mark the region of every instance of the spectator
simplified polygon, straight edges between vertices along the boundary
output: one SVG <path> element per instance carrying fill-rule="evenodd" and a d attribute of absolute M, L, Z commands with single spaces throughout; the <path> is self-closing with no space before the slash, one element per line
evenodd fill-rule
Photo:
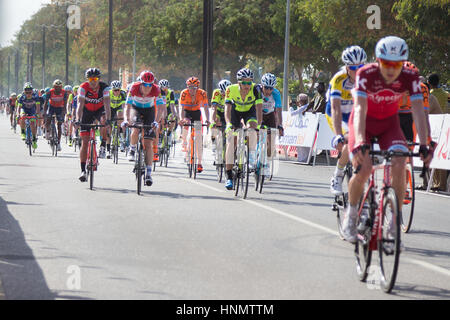
<path fill-rule="evenodd" d="M 316 87 L 316 93 L 305 111 L 306 112 L 312 109 L 313 114 L 314 113 L 325 113 L 326 101 L 325 92 L 326 94 L 325 87 L 325 83 L 323 82 L 319 82 Z"/>
<path fill-rule="evenodd" d="M 439 83 L 440 79 L 438 74 L 432 74 L 428 77 L 428 81 L 431 87 L 430 93 L 435 96 L 438 100 L 441 107 L 443 113 L 450 113 L 450 111 L 448 107 L 448 103 L 449 93 L 442 88 Z"/>
<path fill-rule="evenodd" d="M 449 94 L 439 85 L 440 79 L 438 74 L 431 74 L 428 78 L 428 83 L 431 89 L 430 92 L 430 114 L 435 114 L 450 113 L 448 106 L 447 108 Z M 447 191 L 447 178 L 449 171 L 441 169 L 436 169 L 433 176 L 433 182 L 431 190 L 436 191 Z M 424 185 L 426 182 L 424 180 Z M 438 106 L 436 103 L 437 100 Z"/>

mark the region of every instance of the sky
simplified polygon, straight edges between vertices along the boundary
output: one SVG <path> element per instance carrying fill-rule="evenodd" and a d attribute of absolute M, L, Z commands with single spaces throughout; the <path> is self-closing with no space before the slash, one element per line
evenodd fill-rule
<path fill-rule="evenodd" d="M 10 45 L 10 41 L 14 38 L 14 34 L 19 31 L 21 26 L 23 22 L 30 18 L 33 14 L 37 12 L 43 4 L 47 4 L 51 2 L 51 0 L 0 0 L 0 47 L 4 47 Z"/>

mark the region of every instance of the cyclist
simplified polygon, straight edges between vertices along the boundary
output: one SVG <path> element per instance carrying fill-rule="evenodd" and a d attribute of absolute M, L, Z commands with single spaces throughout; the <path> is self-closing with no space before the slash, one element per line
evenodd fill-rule
<path fill-rule="evenodd" d="M 58 139 L 58 145 L 57 147 L 58 151 L 61 151 L 61 147 L 60 143 L 62 130 L 61 129 L 62 123 L 64 122 L 66 102 L 67 102 L 68 94 L 62 87 L 62 80 L 56 79 L 53 83 L 53 87 L 46 95 L 44 106 L 44 113 L 47 118 L 45 123 L 46 129 L 46 138 L 48 141 L 49 137 L 51 118 L 55 113 L 57 121 Z"/>
<path fill-rule="evenodd" d="M 12 93 L 10 97 L 8 102 L 10 117 L 11 129 L 13 129 L 14 123 L 15 112 L 17 99 L 17 95 L 16 93 Z"/>
<path fill-rule="evenodd" d="M 262 105 L 263 101 L 261 88 L 253 83 L 254 74 L 249 68 L 242 68 L 237 73 L 237 78 L 238 84 L 231 85 L 226 89 L 225 104 L 226 104 L 225 113 L 227 138 L 226 157 L 226 167 L 227 179 L 225 187 L 230 191 L 233 187 L 233 175 L 232 171 L 234 160 L 234 136 L 231 129 L 237 129 L 242 126 L 241 121 L 244 121 L 245 127 L 253 129 L 249 131 L 249 166 L 254 169 L 254 163 L 256 159 L 256 148 L 257 138 L 256 129 L 262 122 Z"/>
<path fill-rule="evenodd" d="M 281 137 L 283 135 L 282 118 L 282 111 L 281 94 L 279 90 L 275 88 L 277 81 L 276 76 L 270 73 L 267 73 L 262 76 L 261 80 L 260 89 L 262 93 L 263 103 L 262 102 L 263 116 L 263 120 L 261 126 L 265 128 L 278 129 Z M 275 154 L 276 149 L 275 144 L 276 134 L 270 134 L 270 140 L 267 140 L 267 156 L 267 163 L 270 163 Z M 268 167 L 265 163 L 265 174 L 267 174 Z"/>
<path fill-rule="evenodd" d="M 68 99 L 66 108 L 67 110 L 67 115 L 69 122 L 69 141 L 68 146 L 72 148 L 73 142 L 73 124 L 76 113 L 77 103 L 78 99 L 77 98 L 77 94 L 79 87 L 80 86 L 74 86 L 70 94 Z"/>
<path fill-rule="evenodd" d="M 405 136 L 406 140 L 411 142 L 415 141 L 415 137 L 413 125 L 413 117 L 411 111 L 411 102 L 409 94 L 406 91 L 400 101 L 399 108 L 399 113 L 400 125 Z M 423 97 L 423 105 L 427 121 L 428 143 L 430 142 L 430 129 L 428 116 L 429 110 L 429 89 L 421 80 L 420 84 Z M 419 69 L 415 65 L 408 61 L 405 61 L 404 68 L 408 68 L 413 70 L 414 72 L 419 73 Z"/>
<path fill-rule="evenodd" d="M 101 73 L 98 68 L 90 68 L 86 70 L 85 75 L 87 81 L 81 84 L 78 90 L 78 104 L 76 112 L 76 117 L 77 127 L 80 122 L 83 124 L 91 124 L 99 120 L 101 124 L 109 123 L 111 118 L 109 87 L 107 83 L 100 81 Z M 90 134 L 89 135 L 90 128 L 81 125 L 80 130 L 80 136 L 82 141 L 80 151 L 80 163 L 82 172 L 79 178 L 80 182 L 85 182 L 87 180 L 86 171 L 86 164 L 89 140 Z M 106 136 L 102 135 L 102 143 L 106 141 Z"/>
<path fill-rule="evenodd" d="M 214 154 L 216 150 L 216 145 L 215 141 L 217 136 L 217 126 L 220 127 L 220 131 L 224 132 L 226 123 L 225 118 L 224 112 L 225 104 L 225 96 L 226 90 L 228 86 L 233 85 L 228 79 L 224 79 L 218 82 L 218 88 L 214 90 L 212 96 L 211 103 L 213 110 L 211 127 L 212 129 L 211 137 L 212 143 L 212 150 Z"/>
<path fill-rule="evenodd" d="M 348 122 L 353 106 L 353 99 L 351 91 L 354 87 L 357 70 L 364 66 L 367 59 L 367 55 L 363 48 L 356 46 L 349 46 L 342 53 L 341 58 L 345 66 L 338 72 L 334 75 L 330 82 L 326 95 L 327 102 L 326 105 L 326 116 L 329 125 L 335 135 L 332 140 L 332 147 L 338 150 L 340 154 L 333 176 L 331 180 L 330 190 L 332 194 L 337 195 L 342 194 L 342 184 L 345 167 L 349 161 L 348 146 L 345 142 L 348 137 L 344 138 L 344 134 L 347 135 L 348 129 Z"/>
<path fill-rule="evenodd" d="M 160 95 L 160 90 L 158 85 L 154 84 L 155 78 L 151 71 L 146 70 L 141 72 L 139 78 L 142 79 L 138 82 L 133 83 L 127 96 L 124 121 L 123 120 L 122 126 L 126 126 L 130 123 L 134 123 L 142 118 L 143 125 L 152 125 L 154 129 L 145 129 L 144 139 L 146 171 L 145 178 L 145 182 L 147 186 L 151 186 L 153 182 L 151 175 L 153 160 L 153 144 L 157 143 L 155 140 L 156 135 L 154 130 L 158 127 L 158 123 L 161 118 L 162 108 L 157 108 L 156 117 L 155 114 L 155 106 L 160 103 L 156 101 Z M 130 151 L 128 155 L 128 161 L 134 161 L 136 149 L 139 137 L 139 129 L 133 128 L 130 137 Z"/>
<path fill-rule="evenodd" d="M 125 91 L 121 89 L 122 84 L 119 80 L 111 81 L 110 99 L 111 109 L 111 119 L 113 122 L 116 118 L 123 119 L 123 105 L 125 104 L 127 95 Z M 124 141 L 123 134 L 121 124 L 123 120 L 117 120 L 118 127 L 120 140 L 120 148 L 121 152 L 124 152 L 123 139 Z M 107 141 L 107 151 L 108 153 L 107 158 L 109 159 L 111 156 L 111 134 L 109 131 Z"/>
<path fill-rule="evenodd" d="M 40 101 L 39 96 L 33 93 L 33 88 L 30 82 L 25 83 L 23 88 L 24 92 L 18 100 L 17 103 L 17 112 L 21 117 L 25 116 L 36 117 L 40 110 Z M 37 147 L 37 139 L 36 135 L 37 131 L 36 120 L 35 118 L 31 120 L 31 129 L 33 137 L 32 146 L 35 150 Z M 19 123 L 21 129 L 21 133 L 22 141 L 26 139 L 25 127 L 25 123 L 24 119 L 20 118 Z"/>
<path fill-rule="evenodd" d="M 358 70 L 354 89 L 355 105 L 349 120 L 349 151 L 353 154 L 352 163 L 354 168 L 359 168 L 359 172 L 353 175 L 349 183 L 349 204 L 343 222 L 343 233 L 346 240 L 350 242 L 356 242 L 356 221 L 358 214 L 357 204 L 363 193 L 365 184 L 371 174 L 372 166 L 371 159 L 368 153 L 364 150 L 373 137 L 377 137 L 381 150 L 393 150 L 408 151 L 404 136 L 401 130 L 398 115 L 398 105 L 404 91 L 409 91 L 412 106 L 412 110 L 421 143 L 419 152 L 424 163 L 428 164 L 431 160 L 432 155 L 424 142 L 427 134 L 426 123 L 423 107 L 419 76 L 416 71 L 402 67 L 408 56 L 408 46 L 403 39 L 393 36 L 388 36 L 378 41 L 375 51 L 377 62 L 366 65 Z M 398 200 L 399 211 L 401 211 L 405 194 L 405 169 L 406 161 L 404 157 L 394 157 L 391 162 L 392 178 L 392 184 Z"/>
<path fill-rule="evenodd" d="M 161 96 L 165 96 L 166 108 L 163 117 L 170 121 L 180 120 L 177 110 L 175 106 L 175 98 L 174 91 L 170 89 L 170 84 L 168 80 L 163 79 L 158 82 L 161 92 Z M 169 138 L 171 136 L 172 132 L 176 130 L 176 122 L 173 122 L 168 125 L 168 133 Z"/>
<path fill-rule="evenodd" d="M 210 126 L 209 117 L 209 106 L 206 91 L 199 88 L 200 82 L 198 78 L 194 77 L 189 77 L 186 81 L 187 88 L 180 93 L 180 98 L 179 103 L 181 107 L 181 122 L 184 124 L 188 124 L 197 121 L 202 121 L 202 114 L 200 108 L 204 108 L 206 120 L 206 124 Z M 198 133 L 199 141 L 197 144 L 197 155 L 198 163 L 197 172 L 200 173 L 203 171 L 202 163 L 203 138 L 201 132 Z M 188 131 L 186 126 L 182 130 L 183 150 L 186 151 L 186 138 Z"/>

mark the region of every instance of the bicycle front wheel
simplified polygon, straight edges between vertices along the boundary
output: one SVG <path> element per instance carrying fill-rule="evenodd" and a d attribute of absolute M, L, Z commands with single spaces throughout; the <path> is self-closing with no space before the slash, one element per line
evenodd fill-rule
<path fill-rule="evenodd" d="M 384 292 L 390 293 L 395 283 L 399 265 L 400 251 L 400 237 L 401 233 L 400 228 L 400 217 L 397 197 L 393 188 L 388 188 L 385 192 L 383 202 L 381 221 L 381 227 L 379 231 L 381 234 L 378 239 L 379 262 L 380 266 L 380 285 Z"/>
<path fill-rule="evenodd" d="M 243 157 L 242 169 L 241 176 L 241 194 L 244 200 L 247 198 L 249 182 L 250 171 L 249 166 L 249 146 L 250 145 L 246 144 L 245 151 Z"/>
<path fill-rule="evenodd" d="M 94 155 L 95 149 L 95 144 L 92 142 L 90 142 L 89 145 L 89 166 L 88 164 L 89 170 L 90 189 L 91 190 L 93 190 L 94 183 L 94 179 L 95 163 L 94 164 L 95 159 Z"/>
<path fill-rule="evenodd" d="M 415 200 L 415 184 L 413 166 L 411 161 L 406 164 L 406 183 L 407 185 L 405 197 L 403 204 L 404 204 L 402 212 L 400 213 L 401 225 L 401 229 L 404 233 L 408 233 L 411 227 L 414 212 Z"/>

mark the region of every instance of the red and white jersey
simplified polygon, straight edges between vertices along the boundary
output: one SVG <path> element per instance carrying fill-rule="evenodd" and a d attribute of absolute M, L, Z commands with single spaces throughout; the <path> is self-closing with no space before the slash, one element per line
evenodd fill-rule
<path fill-rule="evenodd" d="M 95 92 L 90 86 L 89 82 L 85 82 L 80 85 L 78 92 L 78 98 L 83 97 L 85 100 L 85 108 L 90 111 L 96 111 L 100 109 L 104 106 L 103 101 L 103 97 L 109 97 L 110 92 L 110 88 L 106 83 L 102 82 L 99 83 L 99 87 Z"/>
<path fill-rule="evenodd" d="M 130 89 L 127 98 L 126 103 L 134 106 L 138 108 L 150 108 L 154 106 L 157 98 L 159 97 L 161 92 L 159 87 L 154 83 L 148 95 L 144 96 L 140 89 L 141 82 L 135 82 Z"/>
<path fill-rule="evenodd" d="M 355 87 L 352 92 L 355 99 L 358 96 L 367 98 L 368 109 L 367 116 L 379 119 L 385 119 L 398 113 L 399 102 L 405 93 L 409 94 L 411 101 L 422 100 L 422 95 L 419 77 L 419 74 L 413 70 L 408 68 L 403 68 L 397 79 L 392 83 L 388 85 L 382 76 L 379 68 L 378 63 L 371 63 L 357 70 Z"/>

